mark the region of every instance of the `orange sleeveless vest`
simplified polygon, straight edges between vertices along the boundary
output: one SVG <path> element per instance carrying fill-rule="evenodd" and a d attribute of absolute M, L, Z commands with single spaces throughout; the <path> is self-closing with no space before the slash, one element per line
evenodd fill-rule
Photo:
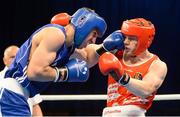
<path fill-rule="evenodd" d="M 145 99 L 139 98 L 141 97 L 136 96 L 127 90 L 126 87 L 124 87 L 119 84 L 109 75 L 108 78 L 108 84 L 107 95 L 108 93 L 107 106 L 109 107 L 113 106 L 130 105 L 136 105 L 146 110 L 150 108 L 152 104 L 152 102 L 156 93 L 155 91 L 151 96 L 150 96 Z M 122 61 L 122 53 L 117 53 L 116 55 L 121 62 L 124 68 L 126 73 L 127 73 L 132 77 L 130 78 L 135 78 L 141 80 L 146 74 L 147 73 L 150 66 L 154 60 L 158 59 L 159 58 L 155 55 L 147 61 L 146 62 L 141 64 L 137 66 L 129 66 L 125 65 Z"/>

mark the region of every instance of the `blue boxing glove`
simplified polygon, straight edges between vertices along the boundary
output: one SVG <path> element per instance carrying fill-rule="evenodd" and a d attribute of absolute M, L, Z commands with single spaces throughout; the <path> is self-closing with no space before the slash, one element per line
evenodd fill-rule
<path fill-rule="evenodd" d="M 106 52 L 108 51 L 112 51 L 116 49 L 119 50 L 125 49 L 124 48 L 124 41 L 125 37 L 123 35 L 120 30 L 116 30 L 118 31 L 115 31 L 106 38 L 103 42 L 103 46 L 96 51 L 99 55 L 101 55 Z"/>
<path fill-rule="evenodd" d="M 124 49 L 124 37 L 122 33 L 121 34 L 120 30 L 118 30 L 116 31 L 111 34 L 103 41 L 103 45 L 106 50 L 109 51 L 116 49 L 120 50 Z"/>
<path fill-rule="evenodd" d="M 78 59 L 73 59 L 69 60 L 67 64 L 64 66 L 66 67 L 58 68 L 57 67 L 55 68 L 57 72 L 57 79 L 56 77 L 55 82 L 65 82 L 63 81 L 68 82 L 86 82 L 88 80 L 89 76 L 89 70 L 88 66 L 86 62 Z"/>

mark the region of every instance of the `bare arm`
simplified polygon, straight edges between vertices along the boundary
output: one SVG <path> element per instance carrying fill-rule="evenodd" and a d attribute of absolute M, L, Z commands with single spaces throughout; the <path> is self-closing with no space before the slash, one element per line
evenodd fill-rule
<path fill-rule="evenodd" d="M 85 60 L 88 64 L 89 67 L 92 67 L 97 64 L 99 56 L 96 52 L 97 49 L 103 46 L 102 45 L 101 43 L 100 45 L 94 44 L 89 44 L 86 48 L 80 49 L 76 49 L 72 56 L 70 57 L 73 58 L 77 58 L 83 60 Z"/>
<path fill-rule="evenodd" d="M 56 56 L 56 53 L 60 47 L 61 47 L 64 42 L 65 38 L 63 32 L 56 28 L 52 27 L 49 27 L 44 29 L 39 32 L 33 37 L 33 41 L 31 51 L 30 60 L 27 71 L 28 78 L 31 80 L 38 81 L 52 81 L 55 79 L 56 75 L 56 70 L 50 66 L 54 60 Z M 35 43 L 37 39 L 38 43 L 38 44 Z M 34 46 L 35 44 L 39 46 L 36 47 Z"/>
<path fill-rule="evenodd" d="M 163 82 L 167 73 L 167 67 L 165 63 L 159 60 L 155 60 L 157 61 L 154 61 L 150 68 L 148 72 L 144 77 L 143 80 L 139 80 L 131 78 L 129 83 L 126 86 L 127 89 L 134 94 L 141 97 L 141 98 L 145 98 L 149 96 L 159 88 Z"/>
<path fill-rule="evenodd" d="M 77 58 L 82 59 L 86 61 L 88 63 L 89 67 L 93 67 L 96 63 L 97 64 L 99 58 L 99 54 L 101 55 L 102 54 L 105 52 L 110 51 L 114 53 L 118 50 L 115 49 L 119 49 L 119 50 L 123 49 L 124 42 L 123 44 L 124 38 L 122 34 L 118 29 L 117 31 L 115 31 L 111 34 L 105 39 L 104 39 L 103 43 L 98 45 L 99 44 L 89 44 L 86 48 L 82 49 L 76 49 L 74 54 L 70 57 L 73 58 Z M 97 52 L 99 53 L 98 55 Z"/>

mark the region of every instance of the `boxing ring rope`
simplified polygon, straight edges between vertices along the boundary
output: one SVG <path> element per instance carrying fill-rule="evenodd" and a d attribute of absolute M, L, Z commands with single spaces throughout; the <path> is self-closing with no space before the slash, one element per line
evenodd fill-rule
<path fill-rule="evenodd" d="M 78 100 L 82 100 L 80 101 L 87 100 L 105 100 L 107 99 L 107 95 L 102 94 L 100 95 L 96 94 L 98 95 L 92 94 L 93 95 L 89 94 L 87 95 L 41 95 L 41 96 L 44 102 L 45 101 L 59 101 L 63 100 L 63 101 Z M 171 100 L 180 100 L 180 94 L 159 94 L 161 95 L 156 95 L 154 99 L 156 101 Z"/>

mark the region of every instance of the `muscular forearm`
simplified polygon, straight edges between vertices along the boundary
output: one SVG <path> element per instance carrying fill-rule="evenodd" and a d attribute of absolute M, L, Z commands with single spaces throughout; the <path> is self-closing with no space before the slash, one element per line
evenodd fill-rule
<path fill-rule="evenodd" d="M 92 67 L 98 63 L 99 57 L 100 56 L 97 52 L 98 49 L 102 47 L 102 44 L 98 45 L 97 44 L 93 44 L 90 48 L 91 49 L 87 49 L 87 61 L 90 68 Z"/>
<path fill-rule="evenodd" d="M 128 90 L 129 91 L 137 96 L 142 97 L 140 98 L 145 98 L 151 95 L 156 89 L 150 84 L 144 81 L 131 78 L 128 84 L 125 86 Z"/>
<path fill-rule="evenodd" d="M 102 44 L 100 45 L 95 44 L 91 44 L 86 47 L 87 48 L 81 49 L 75 49 L 75 52 L 71 55 L 70 59 L 74 58 L 78 58 L 78 59 L 86 61 L 88 64 L 88 66 L 89 68 L 95 66 L 93 65 L 97 64 L 99 56 L 96 51 L 96 50 L 102 46 Z"/>
<path fill-rule="evenodd" d="M 55 79 L 56 74 L 56 70 L 53 68 L 49 66 L 48 67 L 40 68 L 36 68 L 28 69 L 28 70 L 27 74 L 29 79 L 35 81 L 43 81 L 41 82 L 46 81 L 53 81 L 54 77 Z"/>

